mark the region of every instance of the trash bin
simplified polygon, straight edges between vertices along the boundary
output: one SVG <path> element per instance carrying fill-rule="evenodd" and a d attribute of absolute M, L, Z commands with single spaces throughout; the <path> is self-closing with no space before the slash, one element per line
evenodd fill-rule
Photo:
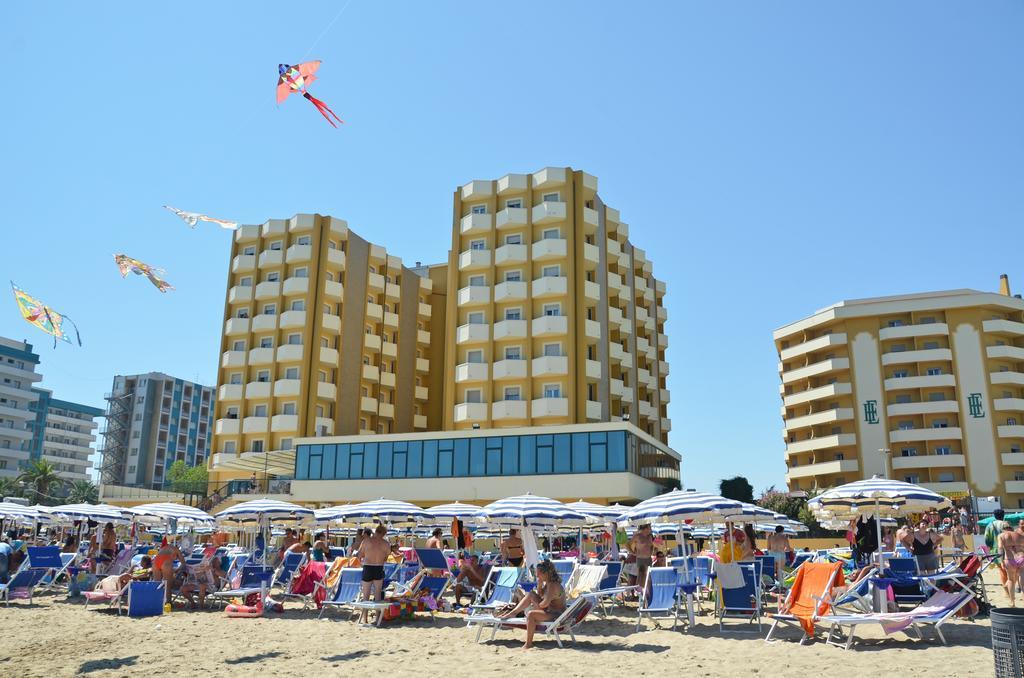
<path fill-rule="evenodd" d="M 1024 678 L 1022 671 L 1022 659 L 1024 659 L 1024 609 L 1012 608 L 993 608 L 990 614 L 993 652 L 994 656 L 996 678 Z"/>

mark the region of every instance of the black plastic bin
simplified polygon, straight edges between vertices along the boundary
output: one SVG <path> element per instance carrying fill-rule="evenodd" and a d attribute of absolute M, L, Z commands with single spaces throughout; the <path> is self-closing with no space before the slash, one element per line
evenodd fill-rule
<path fill-rule="evenodd" d="M 1014 608 L 993 608 L 990 613 L 993 652 L 994 656 L 996 678 L 1024 678 L 1022 671 L 1022 659 L 1024 659 L 1024 609 Z"/>

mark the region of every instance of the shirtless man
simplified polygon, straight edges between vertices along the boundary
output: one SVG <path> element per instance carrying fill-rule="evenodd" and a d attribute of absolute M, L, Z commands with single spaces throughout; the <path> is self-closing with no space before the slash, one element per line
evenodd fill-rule
<path fill-rule="evenodd" d="M 650 524 L 646 524 L 639 527 L 633 537 L 627 544 L 627 549 L 636 557 L 637 573 L 637 583 L 641 586 L 646 586 L 646 578 L 647 572 L 652 564 L 654 548 L 653 537 Z"/>
<path fill-rule="evenodd" d="M 1015 529 L 1002 531 L 998 537 L 998 550 L 1006 576 L 1004 586 L 1010 601 L 1010 606 L 1015 608 L 1015 592 L 1024 564 L 1024 520 Z"/>
<path fill-rule="evenodd" d="M 478 556 L 472 555 L 462 561 L 462 566 L 455 582 L 454 592 L 456 605 L 460 605 L 463 594 L 466 593 L 472 594 L 467 588 L 472 587 L 479 590 L 484 584 L 486 578 L 482 569 L 479 564 Z"/>
<path fill-rule="evenodd" d="M 443 533 L 441 528 L 435 528 L 426 542 L 425 548 L 430 549 L 442 549 L 442 537 Z"/>
<path fill-rule="evenodd" d="M 359 548 L 359 555 L 362 565 L 362 600 L 381 601 L 384 575 L 384 564 L 391 550 L 390 545 L 386 538 L 387 530 L 384 525 L 378 524 L 372 536 L 364 537 Z M 368 610 L 364 609 L 361 615 L 361 623 L 367 623 Z"/>
<path fill-rule="evenodd" d="M 775 564 L 775 578 L 779 579 L 786 561 L 786 553 L 792 550 L 789 538 L 785 533 L 783 526 L 777 525 L 774 532 L 767 537 L 767 544 L 769 555 L 773 556 Z"/>
<path fill-rule="evenodd" d="M 508 538 L 501 542 L 500 548 L 502 560 L 507 564 L 517 567 L 521 567 L 523 565 L 525 553 L 524 545 L 517 529 L 511 529 Z"/>
<path fill-rule="evenodd" d="M 286 529 L 282 544 L 278 557 L 279 562 L 283 560 L 285 553 L 289 551 L 290 547 L 299 542 L 299 539 L 297 535 L 297 531 L 293 528 Z"/>

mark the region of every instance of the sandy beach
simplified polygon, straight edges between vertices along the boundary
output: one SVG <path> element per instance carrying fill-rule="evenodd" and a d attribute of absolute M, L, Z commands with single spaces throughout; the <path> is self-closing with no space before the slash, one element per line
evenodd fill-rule
<path fill-rule="evenodd" d="M 522 632 L 501 632 L 493 643 L 476 644 L 461 615 L 441 614 L 382 628 L 363 628 L 342 615 L 323 620 L 291 603 L 284 614 L 271 614 L 261 619 L 229 619 L 220 611 L 176 611 L 158 618 L 130 619 L 65 599 L 62 595 L 38 595 L 31 606 L 20 600 L 0 612 L 0 675 L 31 677 L 83 675 L 176 675 L 234 676 L 256 672 L 264 675 L 295 676 L 357 671 L 363 675 L 442 675 L 448 677 L 479 675 L 538 675 L 579 676 L 610 675 L 777 676 L 806 676 L 838 671 L 845 675 L 877 675 L 897 671 L 902 676 L 970 676 L 992 674 L 989 619 L 952 622 L 944 628 L 951 645 L 943 648 L 931 635 L 925 643 L 899 634 L 887 637 L 875 628 L 858 632 L 868 640 L 849 652 L 820 642 L 807 646 L 797 645 L 798 631 L 785 631 L 780 642 L 765 644 L 763 632 L 720 633 L 710 614 L 698 617 L 696 628 L 690 631 L 650 630 L 634 633 L 635 611 L 622 608 L 609 619 L 592 618 L 583 624 L 576 643 L 559 650 L 553 641 L 541 640 L 535 650 L 522 651 Z M 990 572 L 988 594 L 997 607 L 1006 599 Z"/>

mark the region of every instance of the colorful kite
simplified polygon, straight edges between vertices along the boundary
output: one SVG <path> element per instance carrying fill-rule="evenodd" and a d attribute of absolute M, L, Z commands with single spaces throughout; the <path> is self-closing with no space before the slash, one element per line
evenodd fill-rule
<path fill-rule="evenodd" d="M 65 323 L 70 323 L 75 333 L 75 338 L 80 347 L 81 342 L 77 327 L 71 319 L 47 306 L 40 300 L 28 294 L 23 290 L 15 285 L 12 280 L 11 284 L 13 293 L 22 315 L 26 321 L 54 337 L 54 348 L 58 338 L 68 343 L 73 343 L 69 333 L 65 331 Z"/>
<path fill-rule="evenodd" d="M 165 205 L 164 207 L 174 213 L 185 221 L 191 228 L 195 228 L 199 221 L 215 223 L 228 230 L 236 230 L 238 227 L 238 223 L 214 218 L 203 214 L 179 210 L 173 207 Z"/>
<path fill-rule="evenodd" d="M 162 293 L 176 289 L 171 285 L 158 276 L 164 273 L 163 269 L 155 268 L 136 259 L 131 258 L 124 254 L 115 254 L 114 258 L 123 278 L 128 276 L 129 272 L 139 275 L 145 275 L 150 281 Z"/>
<path fill-rule="evenodd" d="M 281 103 L 292 93 L 299 93 L 313 104 L 317 109 L 334 128 L 338 126 L 331 120 L 331 116 L 340 123 L 344 123 L 325 103 L 308 93 L 307 88 L 316 79 L 315 74 L 322 61 L 316 61 L 306 62 L 293 66 L 279 63 L 279 79 L 277 87 L 277 104 Z"/>

